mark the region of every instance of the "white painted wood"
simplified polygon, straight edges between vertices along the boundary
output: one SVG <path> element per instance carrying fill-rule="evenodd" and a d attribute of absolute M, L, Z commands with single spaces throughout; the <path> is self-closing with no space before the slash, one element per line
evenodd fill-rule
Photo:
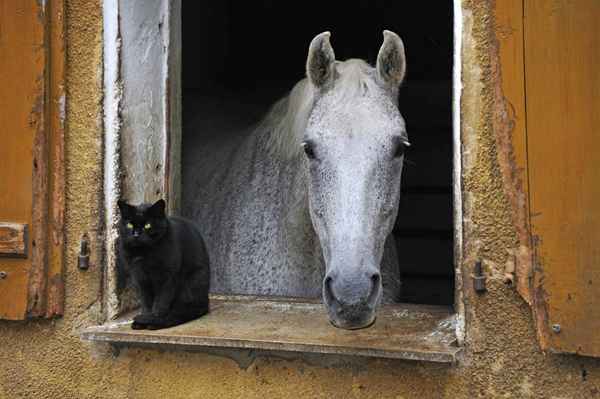
<path fill-rule="evenodd" d="M 120 183 L 119 179 L 120 169 L 120 129 L 121 123 L 119 115 L 119 109 L 122 97 L 121 93 L 119 71 L 120 49 L 118 4 L 120 0 L 105 0 L 103 4 L 103 29 L 104 39 L 103 43 L 104 67 L 104 179 L 105 229 L 105 250 L 106 274 L 104 280 L 104 308 L 109 319 L 114 317 L 118 314 L 119 303 L 116 293 L 116 246 L 118 234 L 118 220 L 117 201 L 120 195 Z"/>
<path fill-rule="evenodd" d="M 104 40 L 104 187 L 106 248 L 105 308 L 108 319 L 115 318 L 124 307 L 117 293 L 117 266 L 116 247 L 119 220 L 117 200 L 123 198 L 133 203 L 150 202 L 162 197 L 169 200 L 171 211 L 179 208 L 181 132 L 181 92 L 180 88 L 181 54 L 181 0 L 153 0 L 139 1 L 103 0 Z"/>
<path fill-rule="evenodd" d="M 414 360 L 455 364 L 462 349 L 456 346 L 453 328 L 456 318 L 448 307 L 404 304 L 385 305 L 380 309 L 376 323 L 370 328 L 348 331 L 333 327 L 329 322 L 320 302 L 263 297 L 225 296 L 211 296 L 212 310 L 208 315 L 187 323 L 164 330 L 132 330 L 130 325 L 133 314 L 125 315 L 116 321 L 86 328 L 79 333 L 82 339 L 93 342 L 114 343 L 124 345 L 151 345 L 156 348 L 177 350 L 182 349 L 206 350 L 206 347 L 218 347 L 226 349 L 250 349 L 264 351 L 292 352 Z M 321 363 L 327 359 L 320 358 Z"/>
<path fill-rule="evenodd" d="M 132 203 L 152 202 L 165 196 L 165 154 L 167 131 L 167 115 L 166 104 L 168 68 L 167 64 L 169 41 L 168 0 L 146 0 L 142 1 L 122 1 L 118 2 L 119 28 L 121 40 L 120 74 L 122 91 L 121 108 L 121 156 L 127 161 L 122 163 L 122 197 Z"/>
<path fill-rule="evenodd" d="M 465 311 L 463 299 L 462 280 L 463 220 L 462 175 L 461 117 L 462 79 L 462 45 L 463 25 L 462 0 L 454 0 L 454 38 L 453 61 L 453 119 L 452 123 L 453 137 L 453 193 L 454 213 L 453 217 L 454 223 L 454 254 L 455 276 L 455 310 L 457 314 L 456 330 L 456 334 L 459 344 L 464 343 L 465 329 Z"/>

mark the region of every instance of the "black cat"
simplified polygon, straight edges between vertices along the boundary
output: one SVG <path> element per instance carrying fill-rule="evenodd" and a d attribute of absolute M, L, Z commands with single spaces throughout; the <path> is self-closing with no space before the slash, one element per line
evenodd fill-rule
<path fill-rule="evenodd" d="M 199 317 L 207 313 L 209 309 L 209 261 L 204 242 L 197 227 L 191 221 L 178 217 L 167 217 L 165 213 L 165 201 L 161 199 L 154 204 L 130 205 L 121 200 L 117 202 L 121 213 L 120 242 L 120 251 L 123 264 L 136 286 L 141 304 L 141 313 L 133 319 L 132 329 L 159 329 L 177 325 Z"/>

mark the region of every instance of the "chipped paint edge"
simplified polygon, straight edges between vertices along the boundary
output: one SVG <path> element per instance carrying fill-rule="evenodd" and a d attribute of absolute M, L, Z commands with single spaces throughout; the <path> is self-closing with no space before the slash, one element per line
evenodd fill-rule
<path fill-rule="evenodd" d="M 158 346 L 164 349 L 197 350 L 204 348 L 216 348 L 241 350 L 246 349 L 265 351 L 278 351 L 308 354 L 339 355 L 354 357 L 365 357 L 395 359 L 453 364 L 457 362 L 457 356 L 463 351 L 459 347 L 446 351 L 415 352 L 411 351 L 391 351 L 343 346 L 338 347 L 329 345 L 296 343 L 292 344 L 273 341 L 258 341 L 239 339 L 222 338 L 222 339 L 197 336 L 176 337 L 167 335 L 155 335 L 147 333 L 135 334 L 119 332 L 87 330 L 79 334 L 82 340 L 100 343 L 109 343 L 113 345 L 119 345 L 156 348 Z"/>
<path fill-rule="evenodd" d="M 104 215 L 105 245 L 104 249 L 105 271 L 103 284 L 105 316 L 109 319 L 114 319 L 119 313 L 119 302 L 117 294 L 117 278 L 116 274 L 117 258 L 116 247 L 118 235 L 117 226 L 118 222 L 117 203 L 120 193 L 120 133 L 121 121 L 120 112 L 122 93 L 120 78 L 120 45 L 119 18 L 119 0 L 103 0 L 103 16 L 104 94 L 104 199 Z"/>
<path fill-rule="evenodd" d="M 164 134 L 163 138 L 164 142 L 161 163 L 163 166 L 163 186 L 162 190 L 164 199 L 167 201 L 167 205 L 170 210 L 171 191 L 169 188 L 169 178 L 172 166 L 170 161 L 172 157 L 170 153 L 170 148 L 172 140 L 171 134 L 170 111 L 169 107 L 172 100 L 172 94 L 169 86 L 172 71 L 170 67 L 171 51 L 172 43 L 170 35 L 170 29 L 171 21 L 170 14 L 172 7 L 169 1 L 162 3 L 163 11 L 163 28 L 166 32 L 162 37 L 164 49 L 166 47 L 166 60 L 163 73 L 161 77 L 164 91 L 161 101 L 163 109 L 163 123 L 162 130 Z"/>
<path fill-rule="evenodd" d="M 228 349 L 251 349 L 265 351 L 298 352 L 308 354 L 342 355 L 413 360 L 448 363 L 456 363 L 458 355 L 464 349 L 455 345 L 453 325 L 456 319 L 451 309 L 441 306 L 404 304 L 398 313 L 388 313 L 397 306 L 386 304 L 388 318 L 412 318 L 419 314 L 425 314 L 436 319 L 436 327 L 423 335 L 422 339 L 429 343 L 428 349 L 412 345 L 393 347 L 373 347 L 359 343 L 347 342 L 343 343 L 323 342 L 319 339 L 307 340 L 288 337 L 284 334 L 275 339 L 265 339 L 256 334 L 255 329 L 270 328 L 268 324 L 252 324 L 252 329 L 246 333 L 228 334 L 224 336 L 198 331 L 175 328 L 162 331 L 140 330 L 133 330 L 129 328 L 132 318 L 133 312 L 101 325 L 86 327 L 76 333 L 82 340 L 90 342 L 106 342 L 115 345 L 161 347 L 165 349 L 201 350 L 205 347 Z M 289 302 L 280 297 L 230 296 L 215 295 L 211 297 L 216 301 L 215 310 L 228 303 L 235 308 L 242 307 L 247 320 L 253 320 L 253 315 L 259 313 L 263 314 L 273 312 L 287 315 L 293 325 L 295 314 L 313 311 L 322 306 L 318 301 L 301 302 Z M 216 315 L 218 324 L 227 325 L 229 316 Z M 202 323 L 201 319 L 190 323 Z M 444 339 L 451 336 L 451 342 Z"/>
<path fill-rule="evenodd" d="M 165 122 L 164 126 L 165 136 L 164 157 L 163 161 L 164 169 L 164 191 L 169 212 L 178 215 L 181 211 L 181 172 L 182 122 L 182 108 L 181 69 L 182 51 L 181 47 L 182 37 L 181 15 L 182 9 L 181 0 L 172 0 L 165 3 L 166 8 L 164 29 L 166 33 L 164 37 L 167 50 L 164 79 L 165 95 L 163 101 Z"/>
<path fill-rule="evenodd" d="M 51 318 L 63 315 L 65 306 L 65 250 L 66 234 L 64 230 L 66 201 L 65 189 L 66 181 L 65 145 L 66 125 L 66 69 L 67 55 L 65 11 L 65 0 L 59 0 L 49 3 L 49 13 L 51 20 L 49 40 L 50 48 L 49 69 L 51 74 L 49 87 L 50 101 L 50 170 L 49 193 L 50 197 L 48 234 L 51 238 L 48 247 L 49 262 L 47 268 L 46 307 L 44 317 Z"/>
<path fill-rule="evenodd" d="M 465 337 L 465 313 L 462 272 L 463 226 L 462 174 L 461 120 L 462 76 L 462 43 L 463 25 L 462 0 L 453 0 L 453 7 L 454 24 L 453 73 L 452 123 L 453 141 L 453 195 L 454 205 L 453 209 L 454 231 L 455 298 L 455 311 L 457 316 L 456 329 L 456 334 L 459 345 L 463 345 Z"/>

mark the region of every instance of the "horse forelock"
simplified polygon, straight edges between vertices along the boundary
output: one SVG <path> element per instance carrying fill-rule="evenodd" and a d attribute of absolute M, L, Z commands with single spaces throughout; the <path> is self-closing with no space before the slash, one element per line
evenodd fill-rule
<path fill-rule="evenodd" d="M 289 94 L 276 102 L 258 126 L 259 131 L 269 131 L 269 138 L 267 142 L 268 149 L 284 159 L 292 159 L 301 152 L 303 136 L 314 104 L 317 91 L 305 78 L 297 83 Z M 336 60 L 336 79 L 332 91 L 335 95 L 339 105 L 349 104 L 357 98 L 366 96 L 381 90 L 375 79 L 375 69 L 363 60 L 357 59 L 352 59 L 341 62 Z"/>

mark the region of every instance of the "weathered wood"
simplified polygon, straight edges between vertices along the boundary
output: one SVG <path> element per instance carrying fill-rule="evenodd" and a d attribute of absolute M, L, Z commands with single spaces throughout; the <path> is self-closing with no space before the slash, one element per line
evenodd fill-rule
<path fill-rule="evenodd" d="M 29 275 L 29 281 L 27 315 L 37 315 L 45 306 L 46 296 L 44 295 L 46 282 L 47 253 L 48 189 L 49 166 L 48 161 L 48 142 L 49 138 L 48 121 L 48 64 L 49 60 L 48 41 L 48 22 L 47 7 L 39 6 L 37 19 L 42 26 L 42 48 L 40 52 L 40 57 L 42 62 L 40 75 L 38 77 L 38 97 L 36 101 L 35 109 L 31 114 L 31 119 L 35 118 L 35 133 L 33 147 L 32 193 L 31 242 L 31 267 Z"/>
<path fill-rule="evenodd" d="M 51 317 L 62 315 L 64 307 L 63 259 L 64 241 L 65 181 L 65 171 L 64 148 L 66 100 L 65 83 L 65 66 L 66 58 L 64 0 L 54 0 L 47 2 L 49 23 L 48 30 L 49 60 L 49 69 L 47 77 L 49 90 L 49 100 L 47 110 L 49 114 L 48 121 L 48 164 L 49 172 L 47 189 L 49 198 L 47 234 L 45 238 L 47 242 L 47 264 L 45 278 L 45 308 L 30 309 L 30 316 L 35 312 L 38 316 Z"/>
<path fill-rule="evenodd" d="M 597 70 L 600 62 L 600 3 L 596 0 L 551 1 L 525 0 L 525 64 L 527 123 L 527 146 L 530 187 L 530 217 L 532 230 L 537 242 L 535 250 L 534 303 L 538 333 L 542 347 L 554 351 L 600 356 L 600 245 L 600 134 L 600 75 Z"/>
<path fill-rule="evenodd" d="M 164 192 L 166 197 L 169 213 L 181 214 L 181 189 L 182 181 L 181 177 L 182 143 L 182 91 L 181 87 L 182 49 L 181 15 L 182 9 L 181 0 L 172 0 L 167 2 L 168 14 L 167 19 L 169 24 L 166 28 L 168 32 L 168 53 L 166 63 L 167 72 L 165 77 L 165 94 L 166 98 L 165 113 L 165 161 Z"/>
<path fill-rule="evenodd" d="M 89 328 L 80 333 L 83 339 L 94 341 L 133 345 L 157 344 L 172 348 L 189 349 L 207 347 L 219 347 L 334 354 L 406 359 L 452 363 L 461 349 L 456 345 L 455 328 L 455 317 L 450 308 L 424 305 L 404 305 L 383 306 L 380 310 L 375 324 L 369 328 L 349 331 L 336 328 L 330 324 L 322 304 L 315 302 L 294 301 L 287 298 L 282 301 L 265 298 L 247 297 L 212 297 L 211 311 L 207 316 L 174 328 L 155 331 L 130 329 L 131 315 L 108 325 Z"/>
<path fill-rule="evenodd" d="M 134 203 L 153 202 L 160 198 L 167 199 L 169 213 L 180 212 L 181 179 L 181 0 L 149 0 L 142 2 L 116 1 L 105 2 L 105 76 L 111 80 L 105 81 L 107 119 L 118 124 L 118 128 L 108 127 L 107 142 L 115 152 L 114 144 L 118 142 L 118 155 L 108 153 L 109 165 L 106 177 L 118 176 L 118 189 L 111 177 L 107 181 L 112 185 L 107 192 L 107 204 L 115 205 L 107 212 L 109 218 L 106 229 L 108 239 L 107 260 L 107 310 L 110 317 L 128 305 L 120 301 L 128 295 L 116 295 L 115 249 L 114 242 L 116 231 L 114 213 L 117 207 L 115 194 Z"/>
<path fill-rule="evenodd" d="M 18 222 L 30 225 L 30 236 L 37 236 L 38 226 L 33 226 L 32 216 L 34 197 L 32 176 L 36 173 L 35 169 L 43 166 L 32 155 L 35 151 L 35 141 L 39 131 L 43 129 L 43 117 L 45 90 L 46 57 L 44 9 L 36 0 L 17 1 L 0 1 L 0 24 L 2 31 L 0 38 L 0 76 L 6 77 L 0 87 L 0 143 L 0 220 L 8 222 Z M 28 305 L 28 291 L 29 279 L 32 268 L 32 256 L 22 259 L 10 259 L 0 258 L 1 269 L 7 272 L 8 277 L 0 281 L 0 318 L 13 319 L 24 319 Z M 34 252 L 31 237 L 27 246 Z"/>
<path fill-rule="evenodd" d="M 123 171 L 121 184 L 122 196 L 133 203 L 152 202 L 167 195 L 166 169 L 167 143 L 167 130 L 173 110 L 173 100 L 166 100 L 168 90 L 173 90 L 174 81 L 168 81 L 168 57 L 174 55 L 164 50 L 170 41 L 169 25 L 169 2 L 165 0 L 149 0 L 141 2 L 122 1 L 118 2 L 120 21 L 120 50 L 128 56 L 121 58 L 119 73 L 122 79 L 122 97 L 120 105 L 121 127 L 121 140 L 120 144 L 121 158 L 125 160 L 122 166 Z"/>
<path fill-rule="evenodd" d="M 7 76 L 0 90 L 0 143 L 0 221 L 28 224 L 29 233 L 26 242 L 27 256 L 20 259 L 0 258 L 0 267 L 8 276 L 0 281 L 0 318 L 15 319 L 47 315 L 46 310 L 52 308 L 49 314 L 55 315 L 62 312 L 61 286 L 63 239 L 62 217 L 64 208 L 63 136 L 64 100 L 64 41 L 63 0 L 43 2 L 29 0 L 25 1 L 0 3 L 0 24 L 2 31 L 0 38 L 0 76 Z"/>
<path fill-rule="evenodd" d="M 526 114 L 525 99 L 525 83 L 523 11 L 523 0 L 495 1 L 495 31 L 498 42 L 499 68 L 497 75 L 501 82 L 501 87 L 497 94 L 497 110 L 494 122 L 498 146 L 498 157 L 506 189 L 506 194 L 511 204 L 512 216 L 518 239 L 518 247 L 514 248 L 507 263 L 510 268 L 507 272 L 507 278 L 512 279 L 516 274 L 515 285 L 517 290 L 528 303 L 532 303 L 531 289 L 532 285 L 533 264 L 531 253 L 531 236 L 529 222 L 529 204 L 528 200 L 529 182 L 527 158 Z"/>
<path fill-rule="evenodd" d="M 17 257 L 27 257 L 27 225 L 25 224 L 0 222 L 0 256 Z"/>

